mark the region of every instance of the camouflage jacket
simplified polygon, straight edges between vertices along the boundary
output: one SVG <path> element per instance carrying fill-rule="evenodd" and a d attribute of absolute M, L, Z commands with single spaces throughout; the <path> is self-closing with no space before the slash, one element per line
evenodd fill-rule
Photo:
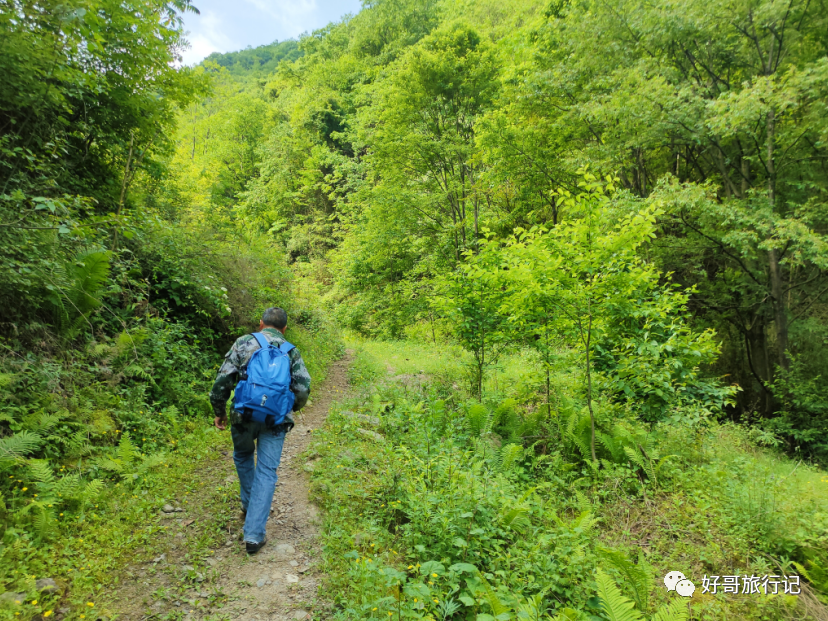
<path fill-rule="evenodd" d="M 254 351 L 260 348 L 255 338 L 250 334 L 238 338 L 226 356 L 210 394 L 210 399 L 215 415 L 219 417 L 226 417 L 226 405 L 233 389 L 238 381 L 245 380 L 247 364 Z M 310 392 L 311 379 L 300 353 L 295 347 L 288 354 L 291 361 L 291 379 L 290 390 L 294 393 L 295 399 L 293 411 L 298 411 L 307 403 Z M 265 328 L 262 332 L 270 343 L 279 346 L 286 341 L 283 335 L 275 328 Z M 245 422 L 243 415 L 230 407 L 230 424 Z M 294 425 L 293 416 L 289 412 L 284 423 L 278 426 L 288 432 Z"/>

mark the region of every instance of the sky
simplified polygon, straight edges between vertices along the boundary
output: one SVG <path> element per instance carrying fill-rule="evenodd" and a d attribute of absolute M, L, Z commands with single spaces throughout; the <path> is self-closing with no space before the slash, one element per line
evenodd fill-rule
<path fill-rule="evenodd" d="M 184 29 L 192 47 L 183 54 L 184 63 L 188 65 L 197 63 L 213 52 L 228 52 L 298 37 L 304 32 L 311 32 L 341 18 L 345 14 L 358 12 L 362 6 L 360 0 L 194 0 L 193 4 L 198 8 L 201 14 L 186 13 L 184 17 Z"/>

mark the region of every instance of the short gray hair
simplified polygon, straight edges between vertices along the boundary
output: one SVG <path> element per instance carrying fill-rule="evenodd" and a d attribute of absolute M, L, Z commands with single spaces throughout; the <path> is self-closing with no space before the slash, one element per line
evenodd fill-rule
<path fill-rule="evenodd" d="M 261 321 L 267 326 L 276 328 L 280 330 L 287 325 L 287 313 L 283 308 L 271 307 L 264 311 Z"/>

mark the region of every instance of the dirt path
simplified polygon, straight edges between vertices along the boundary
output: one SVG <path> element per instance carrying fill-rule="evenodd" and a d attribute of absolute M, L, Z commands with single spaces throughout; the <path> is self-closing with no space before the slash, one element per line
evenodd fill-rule
<path fill-rule="evenodd" d="M 188 503 L 191 509 L 160 514 L 162 521 L 169 524 L 164 542 L 159 549 L 167 550 L 157 557 L 133 564 L 108 607 L 124 620 L 177 619 L 192 621 L 204 619 L 230 619 L 244 621 L 276 621 L 326 618 L 329 607 L 317 597 L 321 577 L 315 568 L 319 558 L 317 510 L 309 499 L 309 476 L 298 457 L 310 444 L 313 431 L 323 425 L 332 402 L 342 398 L 347 388 L 347 370 L 351 359 L 350 355 L 332 365 L 325 383 L 313 388 L 311 405 L 301 412 L 294 429 L 287 436 L 278 473 L 279 479 L 267 528 L 268 543 L 257 555 L 247 556 L 239 537 L 242 523 L 239 517 L 226 525 L 228 536 L 223 546 L 205 550 L 194 559 L 192 553 L 200 531 L 187 527 L 198 520 L 195 497 Z M 232 451 L 228 451 L 195 476 L 208 478 L 220 485 L 230 485 L 237 492 L 238 482 L 232 460 Z"/>

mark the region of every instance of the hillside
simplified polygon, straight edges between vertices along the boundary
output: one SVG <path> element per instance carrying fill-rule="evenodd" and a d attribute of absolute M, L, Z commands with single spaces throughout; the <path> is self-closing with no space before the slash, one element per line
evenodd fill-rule
<path fill-rule="evenodd" d="M 828 9 L 820 2 L 686 0 L 658 7 L 637 0 L 545 2 L 534 0 L 381 0 L 298 40 L 212 55 L 197 67 L 179 67 L 185 2 L 97 0 L 73 7 L 24 0 L 0 15 L 0 388 L 0 616 L 11 619 L 159 618 L 277 618 L 299 608 L 317 619 L 637 619 L 828 619 L 828 348 L 828 38 Z M 250 561 L 234 547 L 236 488 L 225 479 L 230 438 L 211 428 L 210 385 L 226 351 L 273 304 L 289 311 L 289 333 L 327 399 L 313 408 L 314 432 L 291 449 L 291 485 L 323 509 L 303 561 L 314 558 L 315 595 L 283 584 L 278 611 L 240 605 L 246 587 L 230 575 Z M 348 347 L 350 390 L 320 384 Z M 677 570 L 697 588 L 688 600 L 663 588 L 663 575 Z M 740 578 L 738 592 L 704 590 L 712 576 Z M 173 501 L 195 516 L 171 523 L 163 507 Z M 149 593 L 130 592 L 135 575 L 157 586 Z M 750 587 L 776 575 L 781 594 Z"/>
<path fill-rule="evenodd" d="M 232 76 L 266 76 L 274 72 L 280 62 L 284 61 L 289 62 L 295 61 L 302 55 L 298 48 L 298 42 L 291 40 L 250 48 L 236 52 L 222 53 L 215 52 L 206 57 L 205 63 L 212 62 L 226 69 Z"/>

